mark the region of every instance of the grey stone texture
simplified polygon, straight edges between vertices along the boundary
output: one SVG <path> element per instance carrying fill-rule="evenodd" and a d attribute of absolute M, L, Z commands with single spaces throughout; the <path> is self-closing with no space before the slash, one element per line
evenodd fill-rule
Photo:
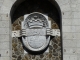
<path fill-rule="evenodd" d="M 80 0 L 56 0 L 56 1 L 59 5 L 61 9 L 62 15 L 62 27 L 63 29 L 62 28 L 63 32 L 63 60 L 80 60 L 80 19 L 79 21 L 80 17 Z M 12 6 L 16 0 L 0 0 L 0 53 L 1 55 L 0 60 L 12 60 L 12 56 L 11 52 L 12 54 L 12 50 L 11 48 L 12 44 L 10 43 L 12 43 L 11 38 L 11 26 L 10 21 L 11 23 L 10 15 L 10 11 Z M 26 55 L 26 58 L 25 56 L 26 60 L 28 60 L 27 57 Z M 37 55 L 36 60 L 37 60 L 38 56 Z M 20 57 L 21 56 L 17 57 L 20 58 Z M 34 58 L 34 57 L 35 56 L 31 57 Z M 44 60 L 46 60 L 45 57 Z"/>

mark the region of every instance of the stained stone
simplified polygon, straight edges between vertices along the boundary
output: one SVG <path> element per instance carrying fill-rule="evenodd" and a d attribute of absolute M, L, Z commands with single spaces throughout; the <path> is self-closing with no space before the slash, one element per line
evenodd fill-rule
<path fill-rule="evenodd" d="M 55 29 L 59 28 L 58 27 L 58 26 L 55 22 L 53 25 L 52 23 L 52 28 Z"/>
<path fill-rule="evenodd" d="M 36 60 L 38 60 L 37 58 Z"/>
<path fill-rule="evenodd" d="M 49 58 L 53 57 L 52 56 L 52 54 L 49 54 Z"/>
<path fill-rule="evenodd" d="M 57 58 L 56 56 L 56 60 L 59 60 L 58 56 Z"/>
<path fill-rule="evenodd" d="M 13 58 L 17 58 L 17 56 L 16 55 L 12 55 Z"/>
<path fill-rule="evenodd" d="M 57 50 L 53 49 L 53 53 L 57 52 L 55 51 Z"/>
<path fill-rule="evenodd" d="M 57 44 L 60 46 L 61 46 L 61 43 Z"/>
<path fill-rule="evenodd" d="M 18 25 L 16 22 L 13 24 L 14 28 L 17 24 Z"/>
<path fill-rule="evenodd" d="M 14 30 L 14 27 L 12 25 L 12 30 Z"/>
<path fill-rule="evenodd" d="M 12 38 L 12 43 L 17 43 L 17 38 Z"/>
<path fill-rule="evenodd" d="M 56 39 L 58 42 L 62 42 L 60 40 L 60 37 L 56 37 Z"/>
<path fill-rule="evenodd" d="M 15 30 L 21 30 L 21 26 L 20 25 L 16 25 L 18 26 L 15 26 Z"/>
<path fill-rule="evenodd" d="M 23 51 L 23 47 L 20 47 L 20 51 L 22 52 Z"/>
<path fill-rule="evenodd" d="M 46 60 L 46 58 L 42 59 L 45 60 Z"/>
<path fill-rule="evenodd" d="M 59 42 L 55 39 L 53 39 L 53 42 L 57 44 Z"/>
<path fill-rule="evenodd" d="M 15 54 L 18 55 L 21 53 L 18 51 L 16 51 Z"/>
<path fill-rule="evenodd" d="M 18 50 L 15 46 L 14 51 L 18 51 Z"/>
<path fill-rule="evenodd" d="M 21 42 L 19 38 L 18 43 L 22 44 L 21 43 Z"/>
<path fill-rule="evenodd" d="M 48 50 L 50 51 L 48 52 L 52 54 L 52 50 Z"/>
<path fill-rule="evenodd" d="M 12 38 L 12 43 L 14 43 L 14 40 Z"/>
<path fill-rule="evenodd" d="M 12 60 L 17 60 L 13 58 L 12 58 Z"/>
<path fill-rule="evenodd" d="M 35 59 L 35 56 L 33 54 L 32 59 Z"/>
<path fill-rule="evenodd" d="M 28 60 L 28 58 L 29 57 L 25 56 L 25 59 Z"/>
<path fill-rule="evenodd" d="M 53 46 L 56 50 L 58 47 L 55 43 Z"/>
<path fill-rule="evenodd" d="M 43 58 L 45 56 L 42 54 L 41 53 L 40 58 Z"/>
<path fill-rule="evenodd" d="M 17 45 L 16 43 L 12 43 L 12 45 L 15 49 Z"/>
<path fill-rule="evenodd" d="M 54 48 L 50 45 L 49 44 L 49 49 L 52 50 Z"/>
<path fill-rule="evenodd" d="M 53 53 L 54 56 L 58 56 L 58 53 Z"/>
<path fill-rule="evenodd" d="M 21 60 L 21 56 L 22 55 L 18 56 L 18 59 L 16 60 Z"/>

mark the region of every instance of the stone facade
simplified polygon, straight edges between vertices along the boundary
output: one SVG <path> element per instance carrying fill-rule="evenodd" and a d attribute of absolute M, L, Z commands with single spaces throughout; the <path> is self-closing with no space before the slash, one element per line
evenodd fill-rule
<path fill-rule="evenodd" d="M 59 5 L 61 9 L 62 17 L 62 29 L 63 33 L 62 31 L 63 35 L 63 60 L 80 60 L 80 36 L 79 38 L 80 34 L 80 19 L 79 21 L 80 17 L 80 0 L 75 0 L 77 1 L 73 0 L 56 0 L 56 1 Z M 11 45 L 12 41 L 11 34 L 12 29 L 11 26 L 10 11 L 12 6 L 16 0 L 0 0 L 0 60 L 12 60 L 12 43 Z"/>

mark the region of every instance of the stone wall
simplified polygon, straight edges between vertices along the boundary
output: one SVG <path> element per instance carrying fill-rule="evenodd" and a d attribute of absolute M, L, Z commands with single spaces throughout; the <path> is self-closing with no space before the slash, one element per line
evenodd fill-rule
<path fill-rule="evenodd" d="M 63 34 L 63 60 L 80 60 L 80 19 L 79 21 L 80 17 L 80 0 L 56 0 L 59 5 L 61 9 L 62 15 L 62 24 L 63 30 L 62 28 Z M 0 56 L 1 54 L 0 60 L 12 60 L 11 55 L 12 55 L 11 52 L 12 52 L 11 47 L 12 46 L 11 43 L 12 42 L 11 39 L 12 41 L 11 36 L 11 26 L 10 11 L 13 4 L 16 0 L 0 0 Z"/>

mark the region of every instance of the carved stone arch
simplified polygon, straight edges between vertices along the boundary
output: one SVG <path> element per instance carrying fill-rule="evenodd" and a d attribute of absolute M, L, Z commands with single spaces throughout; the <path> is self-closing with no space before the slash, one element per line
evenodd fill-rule
<path fill-rule="evenodd" d="M 46 11 L 46 10 L 43 9 L 44 11 L 41 12 L 42 13 L 44 12 L 46 14 L 48 11 L 52 11 L 52 13 L 55 13 L 56 14 L 56 16 L 54 16 L 54 14 L 51 14 L 51 13 L 50 14 L 48 13 L 48 14 L 57 24 L 58 25 L 61 32 L 61 36 L 60 39 L 61 39 L 61 54 L 62 54 L 60 59 L 63 60 L 63 52 L 62 52 L 62 15 L 61 15 L 61 11 L 59 6 L 57 2 L 52 0 L 44 0 L 44 1 L 49 1 L 47 3 L 49 2 L 49 4 L 51 4 L 50 6 L 47 5 L 48 7 L 52 7 L 52 8 L 49 9 L 53 9 L 53 10 L 56 11 L 54 12 L 51 10 Z M 18 19 L 21 16 L 25 15 L 25 14 L 28 14 L 28 13 L 35 12 L 32 10 L 25 13 L 24 13 L 25 12 L 25 10 L 23 10 L 24 12 L 21 15 L 18 15 L 18 8 L 20 8 L 21 9 L 20 6 L 21 6 L 21 4 L 23 5 L 25 3 L 25 0 L 18 0 L 14 2 L 14 4 L 12 6 L 10 11 L 11 22 L 13 24 L 16 21 L 16 19 Z M 34 8 L 37 12 L 40 12 L 40 11 L 37 11 L 37 9 Z M 53 6 L 54 6 L 54 8 L 56 8 L 56 10 L 53 9 Z M 43 5 L 46 4 L 45 2 Z M 54 17 L 58 16 L 57 18 Z M 17 15 L 15 18 L 15 15 Z M 19 12 L 19 14 L 21 13 Z M 55 12 L 57 12 L 57 14 Z M 26 1 L 27 1 L 27 0 Z M 30 0 L 29 0 L 30 1 Z M 36 1 L 36 0 L 35 1 Z M 30 3 L 30 2 L 29 2 Z M 33 2 L 32 2 L 33 3 Z M 22 6 L 23 7 L 23 6 Z M 36 6 L 37 7 L 37 6 Z M 46 6 L 45 7 L 46 7 Z M 43 7 L 44 8 L 44 7 Z M 47 9 L 47 8 L 46 9 Z M 20 10 L 21 11 L 21 10 Z M 57 19 L 58 18 L 58 19 Z M 56 58 L 57 59 L 57 58 Z"/>

